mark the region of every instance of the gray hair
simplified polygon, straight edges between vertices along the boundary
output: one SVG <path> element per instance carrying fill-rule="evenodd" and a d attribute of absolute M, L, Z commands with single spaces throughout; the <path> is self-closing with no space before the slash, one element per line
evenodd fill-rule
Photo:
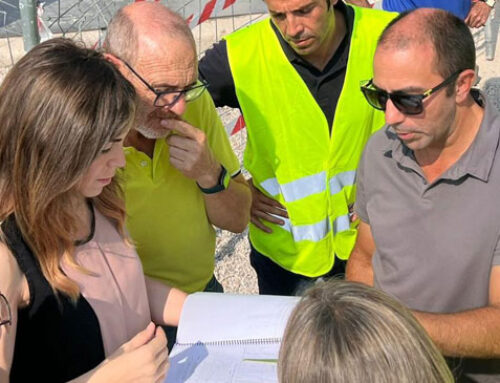
<path fill-rule="evenodd" d="M 368 286 L 353 282 L 335 280 L 318 284 L 307 291 L 289 318 L 279 356 L 278 369 L 279 380 L 283 383 L 366 383 L 451 383 L 455 381 L 443 357 L 408 309 L 384 293 Z"/>
<path fill-rule="evenodd" d="M 191 31 L 186 21 L 178 14 L 163 5 L 158 3 L 142 2 L 133 3 L 119 10 L 113 17 L 108 26 L 108 30 L 103 47 L 104 51 L 120 58 L 134 65 L 137 58 L 140 43 L 143 38 L 158 44 L 164 44 L 166 39 L 182 39 L 188 42 L 195 48 L 195 42 Z M 154 30 L 154 35 L 150 32 Z"/>
<path fill-rule="evenodd" d="M 137 33 L 134 24 L 128 15 L 124 12 L 124 8 L 121 8 L 113 17 L 108 25 L 108 28 L 105 40 L 103 46 L 103 52 L 110 53 L 132 64 L 135 60 L 135 52 L 137 51 L 138 41 Z"/>

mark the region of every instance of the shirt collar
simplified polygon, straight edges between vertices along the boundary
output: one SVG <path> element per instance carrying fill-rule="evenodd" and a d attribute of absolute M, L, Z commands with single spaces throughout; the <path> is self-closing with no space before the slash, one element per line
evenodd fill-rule
<path fill-rule="evenodd" d="M 487 101 L 483 94 L 478 89 L 474 89 L 470 92 L 478 104 L 484 107 L 484 115 L 479 129 L 471 145 L 459 159 L 439 179 L 447 179 L 456 180 L 468 174 L 484 181 L 488 181 L 489 176 L 496 154 L 500 136 L 500 114 L 494 107 L 492 103 Z M 387 138 L 391 141 L 389 150 L 393 159 L 405 167 L 416 170 L 420 173 L 420 168 L 416 161 L 412 150 L 406 147 L 394 132 L 390 126 L 385 127 Z"/>

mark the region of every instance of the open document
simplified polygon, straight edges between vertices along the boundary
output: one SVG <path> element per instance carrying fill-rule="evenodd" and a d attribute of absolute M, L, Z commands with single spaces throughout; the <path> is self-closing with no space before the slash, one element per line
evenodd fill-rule
<path fill-rule="evenodd" d="M 211 293 L 196 293 L 189 296 L 184 304 L 177 335 L 177 341 L 170 355 L 171 365 L 165 383 L 223 383 L 227 382 L 242 383 L 277 383 L 277 361 L 281 340 L 289 315 L 298 301 L 297 297 L 238 295 Z"/>

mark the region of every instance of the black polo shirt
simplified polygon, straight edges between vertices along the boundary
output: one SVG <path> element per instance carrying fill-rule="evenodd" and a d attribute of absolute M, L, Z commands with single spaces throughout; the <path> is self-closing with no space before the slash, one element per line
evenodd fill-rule
<path fill-rule="evenodd" d="M 344 38 L 336 51 L 323 70 L 319 70 L 305 60 L 289 46 L 273 23 L 271 25 L 287 58 L 303 80 L 327 119 L 330 129 L 333 123 L 336 106 L 343 87 L 346 71 L 354 18 L 354 10 L 340 1 L 336 4 L 335 9 L 341 12 L 346 22 L 347 30 Z M 216 106 L 227 106 L 235 108 L 240 108 L 235 89 L 234 82 L 231 72 L 228 59 L 226 41 L 222 40 L 205 52 L 205 56 L 199 61 L 199 75 L 209 83 L 208 89 L 214 100 Z"/>

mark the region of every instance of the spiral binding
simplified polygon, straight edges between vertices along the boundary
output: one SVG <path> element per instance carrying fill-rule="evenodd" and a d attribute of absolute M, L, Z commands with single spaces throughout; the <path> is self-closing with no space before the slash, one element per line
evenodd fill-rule
<path fill-rule="evenodd" d="M 260 344 L 267 344 L 280 343 L 283 338 L 259 338 L 257 339 L 251 339 L 229 340 L 224 340 L 204 342 L 198 341 L 194 343 L 181 343 L 177 342 L 176 344 L 180 346 L 226 346 L 237 345 Z"/>

